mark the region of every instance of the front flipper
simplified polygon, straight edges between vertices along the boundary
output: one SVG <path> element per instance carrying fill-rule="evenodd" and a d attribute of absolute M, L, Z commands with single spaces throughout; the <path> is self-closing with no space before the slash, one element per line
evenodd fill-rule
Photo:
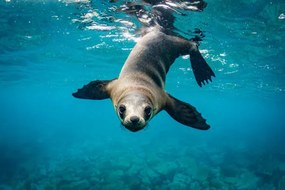
<path fill-rule="evenodd" d="M 177 121 L 187 126 L 202 130 L 206 130 L 210 128 L 210 127 L 206 122 L 206 121 L 196 109 L 196 108 L 189 104 L 181 101 L 175 98 L 170 95 L 168 95 L 169 97 L 168 101 L 165 107 L 165 109 L 170 116 Z"/>
<path fill-rule="evenodd" d="M 78 89 L 78 91 L 72 94 L 74 97 L 78 98 L 87 99 L 100 100 L 110 98 L 109 91 L 108 93 L 107 87 L 113 80 L 94 80 L 96 81 L 92 81 L 86 85 L 85 85 L 80 89 Z"/>
<path fill-rule="evenodd" d="M 205 82 L 212 81 L 211 77 L 215 77 L 215 75 L 213 71 L 202 56 L 197 47 L 194 50 L 190 51 L 190 60 L 191 64 L 194 74 L 195 78 L 197 82 L 200 87 L 203 85 L 201 84 L 205 85 Z"/>

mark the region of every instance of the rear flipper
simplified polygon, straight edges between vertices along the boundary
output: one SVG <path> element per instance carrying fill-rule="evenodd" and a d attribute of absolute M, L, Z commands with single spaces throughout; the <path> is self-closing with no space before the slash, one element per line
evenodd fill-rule
<path fill-rule="evenodd" d="M 174 119 L 180 123 L 185 125 L 191 127 L 202 130 L 206 130 L 210 128 L 210 127 L 206 122 L 206 121 L 196 109 L 196 108 L 189 104 L 181 101 L 175 98 L 168 94 L 169 98 L 167 103 L 164 109 L 165 109 L 170 116 Z"/>
<path fill-rule="evenodd" d="M 202 56 L 198 49 L 199 48 L 194 48 L 194 49 L 190 51 L 190 60 L 191 64 L 194 74 L 196 80 L 199 86 L 202 87 L 202 83 L 204 85 L 209 82 L 207 80 L 212 81 L 211 77 L 215 77 L 215 74 Z"/>

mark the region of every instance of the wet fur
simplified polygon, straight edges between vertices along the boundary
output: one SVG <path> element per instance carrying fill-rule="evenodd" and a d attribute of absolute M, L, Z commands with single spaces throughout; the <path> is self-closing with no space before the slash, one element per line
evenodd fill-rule
<path fill-rule="evenodd" d="M 98 80 L 92 82 L 80 89 L 76 93 L 72 93 L 74 97 L 88 99 L 100 99 L 111 98 L 116 112 L 117 112 L 119 104 L 123 101 L 125 97 L 132 95 L 139 95 L 138 98 L 146 98 L 150 100 L 150 106 L 152 106 L 152 114 L 148 121 L 142 121 L 139 127 L 133 126 L 137 128 L 130 131 L 136 131 L 141 129 L 147 124 L 149 120 L 162 110 L 166 110 L 171 117 L 183 124 L 195 128 L 205 130 L 210 128 L 206 121 L 196 109 L 196 108 L 189 104 L 179 100 L 166 93 L 164 89 L 165 85 L 165 81 L 167 73 L 177 57 L 184 55 L 190 55 L 191 64 L 196 78 L 199 86 L 205 81 L 211 80 L 211 77 L 215 75 L 203 58 L 198 49 L 198 45 L 194 41 L 190 41 L 180 37 L 166 34 L 158 28 L 153 27 L 151 31 L 141 38 L 131 52 L 122 69 L 118 78 L 110 81 L 106 80 L 102 81 Z M 136 111 L 140 113 L 131 113 L 136 114 L 142 119 L 142 115 L 141 111 Z M 127 102 L 131 105 L 132 105 L 132 102 Z"/>

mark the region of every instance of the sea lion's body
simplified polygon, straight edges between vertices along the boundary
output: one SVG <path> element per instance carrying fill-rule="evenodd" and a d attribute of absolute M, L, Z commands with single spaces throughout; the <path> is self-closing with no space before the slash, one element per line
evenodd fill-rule
<path fill-rule="evenodd" d="M 159 109 L 165 104 L 165 99 L 163 98 L 165 93 L 164 89 L 165 83 L 166 75 L 170 67 L 174 61 L 179 55 L 182 49 L 182 42 L 178 43 L 173 42 L 173 39 L 169 39 L 172 38 L 159 31 L 152 31 L 144 36 L 136 45 L 133 49 L 126 61 L 116 82 L 116 88 L 111 94 L 111 98 L 115 106 L 122 95 L 123 97 L 125 93 L 129 93 L 130 90 L 139 89 L 145 93 L 148 93 L 154 103 L 156 108 Z M 179 43 L 181 47 L 177 47 Z M 187 44 L 191 44 L 187 42 Z M 185 42 L 185 46 L 187 46 Z"/>
<path fill-rule="evenodd" d="M 155 27 L 140 39 L 131 52 L 126 61 L 117 79 L 102 81 L 93 81 L 72 95 L 78 98 L 91 99 L 100 99 L 111 98 L 115 109 L 123 125 L 131 131 L 137 131 L 143 128 L 152 117 L 162 110 L 166 110 L 170 116 L 179 122 L 185 125 L 204 130 L 210 127 L 193 106 L 176 99 L 164 91 L 166 74 L 177 57 L 184 55 L 190 55 L 191 64 L 197 81 L 200 86 L 206 81 L 208 82 L 214 74 L 201 55 L 198 49 L 198 45 L 194 41 L 190 41 L 180 37 L 167 34 Z"/>

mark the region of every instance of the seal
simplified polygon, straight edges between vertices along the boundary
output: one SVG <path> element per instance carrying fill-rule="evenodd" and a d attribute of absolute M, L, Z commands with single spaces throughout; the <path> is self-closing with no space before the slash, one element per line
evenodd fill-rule
<path fill-rule="evenodd" d="M 176 58 L 183 55 L 190 55 L 190 60 L 195 78 L 199 86 L 208 83 L 215 74 L 204 59 L 198 49 L 198 45 L 195 41 L 188 40 L 178 36 L 167 34 L 157 27 L 154 27 L 140 39 L 132 50 L 122 68 L 118 78 L 110 80 L 97 80 L 93 81 L 79 89 L 72 95 L 77 98 L 99 100 L 110 98 L 111 99 L 115 110 L 122 124 L 129 130 L 135 132 L 143 129 L 154 116 L 162 110 L 164 110 L 174 119 L 178 122 L 187 126 L 202 130 L 206 130 L 210 128 L 206 121 L 198 111 L 191 105 L 175 98 L 169 94 L 164 90 L 166 75 Z"/>

